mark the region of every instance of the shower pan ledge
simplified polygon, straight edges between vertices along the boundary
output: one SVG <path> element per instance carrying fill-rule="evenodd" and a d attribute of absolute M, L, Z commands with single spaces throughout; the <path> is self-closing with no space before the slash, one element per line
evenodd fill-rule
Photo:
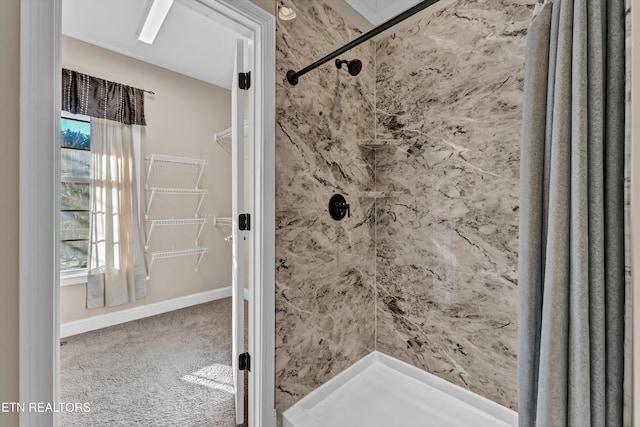
<path fill-rule="evenodd" d="M 360 426 L 375 427 L 380 426 L 409 427 L 426 426 L 449 427 L 460 426 L 489 427 L 518 426 L 517 413 L 505 407 L 406 363 L 379 352 L 374 351 L 302 399 L 283 413 L 283 427 L 347 427 Z"/>

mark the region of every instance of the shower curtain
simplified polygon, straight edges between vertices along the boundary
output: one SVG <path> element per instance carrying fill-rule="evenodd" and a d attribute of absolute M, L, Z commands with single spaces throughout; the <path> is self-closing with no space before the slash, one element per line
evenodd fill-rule
<path fill-rule="evenodd" d="M 538 5 L 529 29 L 525 66 L 525 86 L 521 148 L 521 191 L 518 290 L 519 294 L 518 382 L 520 426 L 622 426 L 623 405 L 624 265 L 624 197 L 623 190 L 624 142 L 624 0 L 556 0 Z"/>

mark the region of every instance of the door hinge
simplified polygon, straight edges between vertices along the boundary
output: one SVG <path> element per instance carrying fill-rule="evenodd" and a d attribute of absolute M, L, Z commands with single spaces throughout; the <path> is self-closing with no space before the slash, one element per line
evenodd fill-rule
<path fill-rule="evenodd" d="M 246 352 L 239 355 L 239 360 L 238 369 L 244 371 L 249 371 L 251 370 L 250 357 L 250 353 Z"/>
<path fill-rule="evenodd" d="M 245 73 L 239 73 L 239 88 L 243 90 L 248 90 L 251 86 L 251 72 L 247 72 Z"/>
<path fill-rule="evenodd" d="M 239 217 L 239 230 L 242 231 L 250 231 L 251 227 L 251 225 L 250 214 L 240 214 Z"/>

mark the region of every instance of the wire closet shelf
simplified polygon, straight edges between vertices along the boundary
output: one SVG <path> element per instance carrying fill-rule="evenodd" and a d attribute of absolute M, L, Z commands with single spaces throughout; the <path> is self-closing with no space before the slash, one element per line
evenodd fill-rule
<path fill-rule="evenodd" d="M 145 220 L 148 225 L 148 230 L 145 241 L 145 249 L 150 258 L 148 270 L 150 274 L 155 260 L 193 255 L 197 255 L 195 269 L 196 273 L 205 254 L 209 252 L 209 248 L 200 246 L 199 242 L 206 224 L 210 223 L 210 217 L 199 213 L 205 196 L 209 190 L 200 187 L 204 169 L 208 161 L 203 159 L 157 154 L 151 154 L 146 157 L 148 164 L 145 185 L 145 189 L 150 193 L 148 202 L 146 207 Z M 149 213 L 158 195 L 177 196 L 181 195 L 188 196 L 197 196 L 197 203 L 193 218 L 178 217 L 174 218 L 151 218 Z M 167 249 L 149 250 L 151 238 L 157 228 L 169 226 L 197 226 L 194 241 L 194 246 Z M 151 184 L 153 176 L 158 174 L 164 168 L 170 168 L 172 164 L 182 165 L 187 168 L 192 167 L 197 168 L 193 176 L 195 181 L 193 186 L 183 187 L 155 186 Z M 169 169 L 168 178 L 179 176 Z"/>

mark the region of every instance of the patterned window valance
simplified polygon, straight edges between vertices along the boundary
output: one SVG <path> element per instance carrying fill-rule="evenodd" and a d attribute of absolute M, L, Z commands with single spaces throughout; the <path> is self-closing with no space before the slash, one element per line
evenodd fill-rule
<path fill-rule="evenodd" d="M 94 77 L 71 70 L 62 69 L 62 109 L 74 114 L 83 114 L 93 117 L 111 120 L 127 124 L 146 125 L 144 113 L 144 90 Z"/>

